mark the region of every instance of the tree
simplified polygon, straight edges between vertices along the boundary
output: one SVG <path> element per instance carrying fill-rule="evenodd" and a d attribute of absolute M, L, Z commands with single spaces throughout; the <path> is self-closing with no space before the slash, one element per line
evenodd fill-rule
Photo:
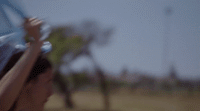
<path fill-rule="evenodd" d="M 90 49 L 92 43 L 94 43 L 99 46 L 104 46 L 109 43 L 109 39 L 111 36 L 114 30 L 113 28 L 109 28 L 105 29 L 100 28 L 96 21 L 92 21 L 86 20 L 88 21 L 83 21 L 81 25 L 76 28 L 76 32 L 79 34 L 83 36 L 85 43 L 83 48 L 82 46 L 82 54 L 83 54 L 89 57 L 92 61 L 94 65 L 95 69 L 95 71 L 100 81 L 100 85 L 101 91 L 103 95 L 104 99 L 105 110 L 109 110 L 110 105 L 109 104 L 109 94 L 108 85 L 106 81 L 106 78 L 102 70 L 98 64 L 93 57 L 93 56 Z"/>
<path fill-rule="evenodd" d="M 128 72 L 126 67 L 124 67 L 121 73 L 120 77 L 124 79 L 126 79 L 128 75 Z"/>
<path fill-rule="evenodd" d="M 95 21 L 85 21 L 79 26 L 73 26 L 55 27 L 47 40 L 49 40 L 52 44 L 53 49 L 51 53 L 48 57 L 53 63 L 55 67 L 56 76 L 55 80 L 60 86 L 63 90 L 63 91 L 66 95 L 66 105 L 71 108 L 73 107 L 70 90 L 69 90 L 68 86 L 68 82 L 66 82 L 62 81 L 59 69 L 62 65 L 69 66 L 70 63 L 79 57 L 83 55 L 85 55 L 92 60 L 95 65 L 96 73 L 100 79 L 100 84 L 102 93 L 104 94 L 106 107 L 107 110 L 109 106 L 108 97 L 108 93 L 107 84 L 104 82 L 106 81 L 103 72 L 97 64 L 94 59 L 90 49 L 92 43 L 94 43 L 98 45 L 99 46 L 103 46 L 107 44 L 108 44 L 109 38 L 113 32 L 113 28 L 103 29 L 100 28 Z M 69 59 L 64 60 L 62 59 L 66 57 Z"/>
<path fill-rule="evenodd" d="M 178 78 L 177 73 L 175 69 L 175 68 L 174 64 L 172 64 L 170 69 L 169 78 L 169 82 L 168 80 L 169 84 L 168 86 L 170 87 L 169 90 L 171 90 L 173 92 L 177 87 Z"/>
<path fill-rule="evenodd" d="M 80 48 L 83 42 L 81 37 L 71 37 L 71 38 L 65 35 L 65 33 L 66 29 L 70 29 L 70 27 L 56 27 L 54 28 L 53 28 L 51 33 L 48 39 L 47 40 L 51 42 L 52 46 L 52 51 L 48 56 L 48 57 L 52 62 L 54 66 L 55 72 L 55 76 L 54 80 L 58 85 L 63 93 L 65 93 L 66 97 L 65 99 L 66 103 L 66 107 L 73 108 L 74 105 L 73 104 L 71 94 L 69 87 L 68 88 L 69 83 L 65 78 L 65 81 L 61 75 L 60 68 L 63 63 L 62 57 L 63 59 L 63 57 L 66 53 L 75 52 Z"/>

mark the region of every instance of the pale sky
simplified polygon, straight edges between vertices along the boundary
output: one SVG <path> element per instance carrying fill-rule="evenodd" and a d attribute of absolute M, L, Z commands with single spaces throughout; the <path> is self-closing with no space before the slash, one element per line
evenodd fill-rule
<path fill-rule="evenodd" d="M 171 6 L 173 11 L 172 15 L 168 19 L 168 26 L 170 27 L 169 34 L 169 53 L 168 62 L 173 62 L 176 67 L 179 77 L 186 78 L 195 78 L 200 77 L 200 12 L 200 0 L 97 0 L 27 0 L 21 0 L 28 14 L 32 16 L 38 16 L 39 18 L 43 18 L 51 25 L 59 25 L 76 23 L 80 23 L 84 20 L 96 20 L 102 28 L 115 27 L 115 31 L 111 38 L 111 43 L 104 47 L 100 48 L 96 46 L 92 46 L 92 52 L 95 58 L 103 69 L 107 72 L 110 72 L 114 74 L 119 74 L 125 65 L 130 72 L 136 71 L 136 70 L 150 73 L 155 76 L 164 76 L 162 61 L 163 55 L 163 42 L 165 35 L 166 17 L 164 13 L 164 8 L 167 6 Z M 72 66 L 76 71 L 86 67 L 92 67 L 92 65 L 87 58 L 82 57 L 75 61 Z"/>

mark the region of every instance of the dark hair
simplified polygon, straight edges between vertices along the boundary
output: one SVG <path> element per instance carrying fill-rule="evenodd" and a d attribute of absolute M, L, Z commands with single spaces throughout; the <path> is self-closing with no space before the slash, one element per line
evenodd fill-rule
<path fill-rule="evenodd" d="M 39 75 L 46 71 L 48 68 L 52 68 L 52 65 L 48 59 L 41 54 L 40 54 L 37 59 L 30 73 L 28 79 L 27 77 L 26 83 L 27 83 L 32 80 L 37 80 L 38 75 Z M 13 67 L 24 53 L 25 52 L 20 52 L 15 54 L 10 58 L 10 59 L 2 71 L 1 70 L 0 77 L 0 81 L 4 75 Z M 16 99 L 9 111 L 14 111 L 15 107 L 16 107 L 17 99 Z"/>
<path fill-rule="evenodd" d="M 49 60 L 41 54 L 40 54 L 37 59 L 29 75 L 29 77 L 28 77 L 26 82 L 29 82 L 31 80 L 36 80 L 38 76 L 39 75 L 44 72 L 49 68 L 52 68 L 52 66 Z M 21 52 L 14 54 L 10 59 L 0 74 L 0 78 L 1 80 L 3 76 L 13 67 L 24 53 L 25 52 Z"/>

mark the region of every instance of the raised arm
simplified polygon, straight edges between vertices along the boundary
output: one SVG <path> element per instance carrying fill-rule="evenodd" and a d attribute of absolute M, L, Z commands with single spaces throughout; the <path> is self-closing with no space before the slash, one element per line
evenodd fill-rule
<path fill-rule="evenodd" d="M 33 66 L 41 50 L 41 47 L 43 43 L 44 42 L 39 40 L 40 35 L 39 31 L 39 27 L 41 24 L 42 23 L 34 19 L 33 19 L 31 20 L 30 20 L 26 23 L 25 28 L 29 34 L 35 38 L 35 41 L 31 43 L 30 47 L 29 47 L 18 61 L 10 71 L 1 79 L 0 84 L 0 111 L 8 111 L 18 96 Z"/>

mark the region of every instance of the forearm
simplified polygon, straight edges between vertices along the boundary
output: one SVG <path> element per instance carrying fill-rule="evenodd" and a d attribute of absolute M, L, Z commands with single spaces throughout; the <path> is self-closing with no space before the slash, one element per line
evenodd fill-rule
<path fill-rule="evenodd" d="M 7 111 L 11 106 L 14 102 L 20 92 L 32 68 L 40 52 L 40 47 L 36 45 L 38 44 L 36 43 L 32 45 L 28 48 L 22 56 L 10 71 L 4 76 L 0 82 L 1 86 L 0 87 L 0 111 Z"/>

